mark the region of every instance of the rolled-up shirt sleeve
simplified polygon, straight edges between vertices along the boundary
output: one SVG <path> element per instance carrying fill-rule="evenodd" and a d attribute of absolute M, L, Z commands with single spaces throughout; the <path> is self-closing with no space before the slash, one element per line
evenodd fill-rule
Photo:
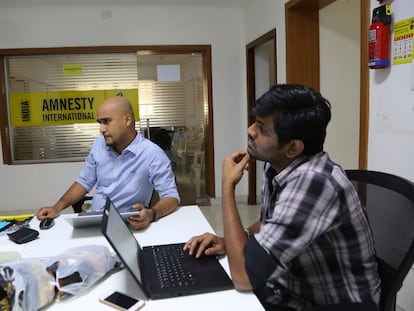
<path fill-rule="evenodd" d="M 95 185 L 97 181 L 96 168 L 96 162 L 93 155 L 93 154 L 92 150 L 88 155 L 85 161 L 84 166 L 80 173 L 78 179 L 77 177 L 76 182 L 80 184 L 88 193 L 92 190 Z"/>

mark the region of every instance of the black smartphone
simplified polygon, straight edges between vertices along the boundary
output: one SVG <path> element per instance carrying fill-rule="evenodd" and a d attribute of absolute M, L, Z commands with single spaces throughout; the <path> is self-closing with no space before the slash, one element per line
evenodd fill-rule
<path fill-rule="evenodd" d="M 113 292 L 105 295 L 99 299 L 102 303 L 106 304 L 115 308 L 119 310 L 126 311 L 132 311 L 141 309 L 145 304 L 145 302 L 120 292 L 116 291 Z"/>

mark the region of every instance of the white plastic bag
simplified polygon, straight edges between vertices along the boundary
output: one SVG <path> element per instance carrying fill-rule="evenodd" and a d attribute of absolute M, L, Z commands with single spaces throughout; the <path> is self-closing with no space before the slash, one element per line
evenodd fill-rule
<path fill-rule="evenodd" d="M 69 249 L 62 253 L 52 265 L 48 267 L 49 272 L 55 275 L 56 285 L 60 296 L 67 294 L 75 295 L 87 289 L 108 272 L 115 267 L 116 263 L 115 255 L 114 257 L 105 246 L 95 245 L 88 245 Z"/>
<path fill-rule="evenodd" d="M 46 265 L 40 260 L 18 260 L 18 261 L 6 263 L 0 266 L 0 310 L 22 311 L 35 311 L 47 305 L 53 301 L 56 293 L 55 289 L 53 276 L 48 273 L 46 269 Z"/>
<path fill-rule="evenodd" d="M 34 311 L 44 307 L 53 301 L 56 297 L 61 297 L 69 295 L 76 295 L 89 288 L 117 265 L 116 258 L 105 246 L 95 245 L 88 245 L 68 249 L 60 255 L 52 257 L 45 257 L 19 260 L 5 263 L 0 266 L 0 311 Z"/>

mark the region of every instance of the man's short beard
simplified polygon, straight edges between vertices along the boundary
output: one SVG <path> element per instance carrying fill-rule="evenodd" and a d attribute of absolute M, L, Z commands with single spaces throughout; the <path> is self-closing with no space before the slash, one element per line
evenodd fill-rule
<path fill-rule="evenodd" d="M 247 153 L 248 153 L 251 160 L 257 160 L 257 159 L 250 151 L 249 153 L 249 148 L 247 148 Z"/>
<path fill-rule="evenodd" d="M 107 146 L 114 147 L 115 149 L 116 142 L 115 144 L 114 140 L 110 140 L 112 141 L 108 142 L 105 137 L 105 142 Z"/>

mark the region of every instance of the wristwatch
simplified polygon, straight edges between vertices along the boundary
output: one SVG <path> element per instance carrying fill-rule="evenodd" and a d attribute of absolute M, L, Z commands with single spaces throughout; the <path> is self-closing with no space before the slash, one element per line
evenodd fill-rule
<path fill-rule="evenodd" d="M 152 210 L 153 213 L 153 217 L 152 222 L 156 222 L 158 219 L 158 211 L 152 207 L 147 208 L 151 210 Z"/>

